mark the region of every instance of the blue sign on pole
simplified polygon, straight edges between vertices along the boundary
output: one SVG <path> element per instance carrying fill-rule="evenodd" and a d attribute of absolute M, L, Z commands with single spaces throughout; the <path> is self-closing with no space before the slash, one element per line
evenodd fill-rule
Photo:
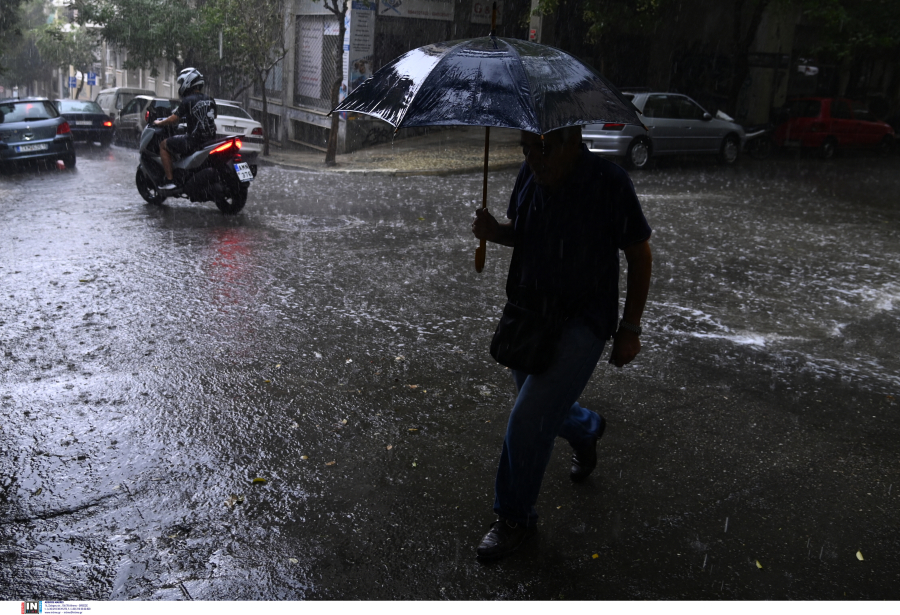
<path fill-rule="evenodd" d="M 77 81 L 76 77 L 70 75 L 69 80 L 69 88 L 76 88 L 77 86 Z"/>
<path fill-rule="evenodd" d="M 88 72 L 87 75 L 87 85 L 94 86 L 98 85 L 97 84 L 97 75 L 96 73 Z"/>

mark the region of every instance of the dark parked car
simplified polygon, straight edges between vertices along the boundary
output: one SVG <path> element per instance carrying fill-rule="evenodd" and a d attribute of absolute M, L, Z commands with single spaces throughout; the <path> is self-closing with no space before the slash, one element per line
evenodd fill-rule
<path fill-rule="evenodd" d="M 69 124 L 75 142 L 82 141 L 89 143 L 99 142 L 102 147 L 108 147 L 112 140 L 114 127 L 111 117 L 104 113 L 98 104 L 92 101 L 87 101 L 67 99 L 53 101 L 57 108 Z"/>
<path fill-rule="evenodd" d="M 804 98 L 791 101 L 788 107 L 788 119 L 780 124 L 775 131 L 775 142 L 777 146 L 789 148 L 817 148 L 822 158 L 832 158 L 837 148 L 876 148 L 886 154 L 890 152 L 894 144 L 894 132 L 890 125 L 873 117 L 862 107 L 842 98 Z"/>
<path fill-rule="evenodd" d="M 60 114 L 52 102 L 45 98 L 0 100 L 0 167 L 10 166 L 18 162 L 41 160 L 63 160 L 67 168 L 73 168 L 77 162 L 69 123 Z"/>
<path fill-rule="evenodd" d="M 154 119 L 167 117 L 172 114 L 179 104 L 177 100 L 149 96 L 139 95 L 126 104 L 120 113 L 116 123 L 116 132 L 115 137 L 118 142 L 128 142 L 137 144 L 145 126 Z"/>

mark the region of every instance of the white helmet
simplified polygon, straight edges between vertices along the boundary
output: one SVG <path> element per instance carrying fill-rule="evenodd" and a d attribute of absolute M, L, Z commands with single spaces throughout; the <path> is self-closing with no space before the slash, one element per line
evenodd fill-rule
<path fill-rule="evenodd" d="M 178 95 L 182 98 L 191 90 L 197 87 L 202 87 L 205 83 L 204 76 L 195 68 L 189 67 L 182 70 L 179 74 L 176 80 L 178 84 Z"/>

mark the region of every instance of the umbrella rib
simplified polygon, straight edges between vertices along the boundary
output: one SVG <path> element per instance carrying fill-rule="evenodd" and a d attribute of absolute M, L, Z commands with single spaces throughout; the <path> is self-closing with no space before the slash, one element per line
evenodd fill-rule
<path fill-rule="evenodd" d="M 446 48 L 432 67 L 427 76 L 410 91 L 409 100 L 414 100 L 419 91 L 436 73 L 438 68 L 455 49 L 465 44 L 467 40 L 463 39 L 456 44 Z M 403 110 L 395 127 L 395 132 L 400 129 L 412 105 L 410 104 Z"/>
<path fill-rule="evenodd" d="M 534 120 L 539 129 L 543 134 L 543 126 L 541 125 L 540 118 L 536 116 L 537 110 L 537 101 L 534 94 L 527 71 L 525 71 L 524 64 L 520 55 L 514 45 L 508 45 L 508 46 L 517 59 L 520 67 L 525 77 L 524 84 L 528 91 L 528 96 L 532 104 L 531 106 L 535 113 Z"/>

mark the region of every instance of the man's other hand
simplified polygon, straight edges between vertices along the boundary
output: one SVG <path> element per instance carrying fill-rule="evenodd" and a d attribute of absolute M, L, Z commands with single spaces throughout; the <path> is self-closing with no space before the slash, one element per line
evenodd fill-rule
<path fill-rule="evenodd" d="M 627 330 L 621 329 L 614 335 L 613 346 L 610 360 L 616 367 L 621 367 L 631 362 L 641 350 L 641 344 L 639 335 Z"/>

